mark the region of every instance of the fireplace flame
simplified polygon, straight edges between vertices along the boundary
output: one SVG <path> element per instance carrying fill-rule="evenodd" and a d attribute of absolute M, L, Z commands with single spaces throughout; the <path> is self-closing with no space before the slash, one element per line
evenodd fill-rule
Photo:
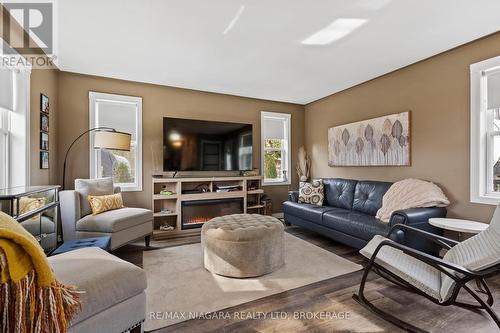
<path fill-rule="evenodd" d="M 199 216 L 201 217 L 195 217 L 191 218 L 186 222 L 187 224 L 198 223 L 204 223 L 210 221 L 211 218 L 207 217 Z"/>

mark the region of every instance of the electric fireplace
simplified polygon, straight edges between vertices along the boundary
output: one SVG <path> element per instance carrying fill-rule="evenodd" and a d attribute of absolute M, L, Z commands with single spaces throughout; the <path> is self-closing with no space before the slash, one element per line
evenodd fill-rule
<path fill-rule="evenodd" d="M 199 200 L 191 201 L 182 201 L 182 213 L 181 228 L 182 230 L 201 227 L 206 222 L 215 217 L 233 214 L 243 213 L 243 198 L 232 198 L 228 199 Z"/>

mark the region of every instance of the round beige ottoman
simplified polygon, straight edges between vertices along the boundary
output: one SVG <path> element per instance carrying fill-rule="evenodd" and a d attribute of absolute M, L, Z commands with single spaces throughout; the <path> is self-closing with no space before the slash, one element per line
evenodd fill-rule
<path fill-rule="evenodd" d="M 233 214 L 214 218 L 202 226 L 201 235 L 201 240 L 204 253 L 204 265 L 206 269 L 213 273 L 223 276 L 241 278 L 260 276 L 272 272 L 284 265 L 284 226 L 279 220 L 273 217 L 254 214 Z"/>

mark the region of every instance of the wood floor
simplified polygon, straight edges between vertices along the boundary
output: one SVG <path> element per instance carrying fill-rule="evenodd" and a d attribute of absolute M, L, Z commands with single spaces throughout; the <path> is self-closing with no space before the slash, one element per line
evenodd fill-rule
<path fill-rule="evenodd" d="M 319 282 L 223 310 L 225 315 L 231 319 L 196 319 L 182 322 L 154 332 L 273 332 L 402 332 L 398 328 L 378 318 L 353 300 L 351 295 L 357 291 L 362 272 L 360 271 Z M 370 275 L 365 292 L 367 298 L 382 309 L 429 332 L 500 332 L 491 319 L 483 312 L 473 311 L 453 306 L 445 307 L 439 306 L 417 295 L 402 289 L 374 275 Z M 364 259 L 357 251 L 299 227 L 287 227 L 287 232 L 354 262 L 363 264 Z M 137 265 L 142 267 L 142 252 L 147 249 L 139 243 L 124 247 L 114 252 L 118 256 Z M 199 242 L 199 236 L 151 243 L 151 249 L 182 245 Z M 498 303 L 494 305 L 495 312 L 500 313 L 500 278 L 494 278 L 487 281 Z"/>

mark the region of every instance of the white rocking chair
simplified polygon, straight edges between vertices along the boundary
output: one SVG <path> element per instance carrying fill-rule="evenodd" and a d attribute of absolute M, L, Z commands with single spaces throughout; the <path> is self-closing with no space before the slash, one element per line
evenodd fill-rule
<path fill-rule="evenodd" d="M 360 285 L 358 295 L 354 294 L 353 298 L 361 304 L 379 316 L 401 328 L 413 332 L 426 332 L 395 317 L 377 308 L 365 298 L 363 293 L 368 273 L 372 270 L 382 277 L 400 286 L 408 289 L 427 298 L 437 304 L 445 306 L 454 305 L 476 309 L 485 309 L 500 329 L 500 321 L 497 315 L 492 309 L 493 297 L 484 279 L 499 273 L 500 269 L 500 204 L 496 209 L 488 229 L 462 242 L 457 242 L 453 240 L 401 224 L 395 225 L 390 231 L 387 237 L 376 236 L 359 252 L 368 259 Z M 388 237 L 397 230 L 404 230 L 405 234 L 415 237 L 423 237 L 448 250 L 442 259 L 392 241 Z M 478 304 L 473 304 L 457 301 L 458 294 L 462 288 L 476 300 Z M 467 283 L 471 281 L 475 281 L 479 290 L 475 291 Z M 488 298 L 484 301 L 477 292 L 485 294 Z"/>

